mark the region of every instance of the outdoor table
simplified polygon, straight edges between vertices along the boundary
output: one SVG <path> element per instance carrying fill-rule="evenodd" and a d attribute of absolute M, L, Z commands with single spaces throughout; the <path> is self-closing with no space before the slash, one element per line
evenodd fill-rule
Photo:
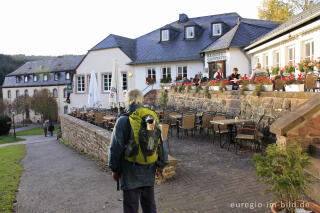
<path fill-rule="evenodd" d="M 233 139 L 233 126 L 237 124 L 250 123 L 252 122 L 252 120 L 244 119 L 227 119 L 223 120 L 214 120 L 209 122 L 214 125 L 214 124 L 219 125 L 226 125 L 228 129 L 229 133 L 228 135 L 229 137 L 229 145 L 228 150 L 230 146 L 230 144 L 235 144 L 234 140 Z M 223 147 L 225 143 L 220 147 L 224 148 Z"/>

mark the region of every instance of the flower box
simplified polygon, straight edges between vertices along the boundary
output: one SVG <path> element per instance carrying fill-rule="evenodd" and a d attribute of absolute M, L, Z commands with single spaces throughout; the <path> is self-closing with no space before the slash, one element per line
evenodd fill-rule
<path fill-rule="evenodd" d="M 160 86 L 161 88 L 166 89 L 170 89 L 171 87 L 171 83 L 161 83 Z"/>
<path fill-rule="evenodd" d="M 234 85 L 226 85 L 225 87 L 227 91 L 231 91 L 233 86 Z"/>
<path fill-rule="evenodd" d="M 211 86 L 210 85 L 209 90 L 214 91 L 219 91 L 220 86 Z"/>
<path fill-rule="evenodd" d="M 201 86 L 203 91 L 204 90 L 206 89 L 206 86 Z"/>
<path fill-rule="evenodd" d="M 249 91 L 253 91 L 255 89 L 255 85 L 253 84 L 248 84 L 247 87 L 248 92 Z"/>
<path fill-rule="evenodd" d="M 285 91 L 288 92 L 303 92 L 304 90 L 304 84 L 288 84 L 290 85 L 285 85 Z"/>
<path fill-rule="evenodd" d="M 196 86 L 191 86 L 191 90 L 196 90 Z"/>
<path fill-rule="evenodd" d="M 273 91 L 273 85 L 271 84 L 266 84 L 268 85 L 263 85 L 263 90 L 268 92 Z"/>

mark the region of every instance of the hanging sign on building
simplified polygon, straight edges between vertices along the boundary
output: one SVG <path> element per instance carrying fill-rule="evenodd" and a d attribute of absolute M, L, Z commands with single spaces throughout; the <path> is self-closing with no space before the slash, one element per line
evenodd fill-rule
<path fill-rule="evenodd" d="M 210 62 L 219 61 L 226 60 L 226 52 L 215 52 L 206 54 L 207 56 L 207 61 Z"/>

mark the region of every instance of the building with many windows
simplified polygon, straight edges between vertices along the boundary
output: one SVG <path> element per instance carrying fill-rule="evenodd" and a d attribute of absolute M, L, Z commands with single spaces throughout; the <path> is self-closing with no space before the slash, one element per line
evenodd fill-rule
<path fill-rule="evenodd" d="M 134 39 L 124 37 L 111 34 L 99 43 L 89 50 L 85 57 L 77 68 L 73 79 L 74 91 L 71 95 L 71 104 L 75 107 L 80 107 L 87 105 L 89 80 L 91 72 L 95 72 L 102 100 L 102 107 L 110 108 L 109 99 L 113 66 L 117 64 L 118 75 L 117 80 L 120 102 L 124 102 L 124 95 L 127 90 L 134 88 L 141 90 L 145 94 L 152 89 L 156 89 L 160 88 L 160 83 L 170 79 L 174 82 L 176 79 L 180 79 L 184 77 L 190 78 L 198 74 L 207 73 L 211 79 L 219 66 L 223 69 L 225 77 L 231 74 L 233 67 L 238 67 L 241 74 L 248 74 L 251 66 L 250 60 L 242 49 L 251 43 L 250 42 L 274 29 L 279 24 L 272 22 L 253 19 L 248 19 L 240 17 L 236 12 L 216 15 L 193 18 L 181 13 L 178 20 L 164 26 L 149 33 Z M 148 85 L 147 79 L 154 79 L 155 83 L 151 86 Z"/>
<path fill-rule="evenodd" d="M 9 104 L 13 102 L 15 98 L 21 95 L 27 95 L 32 96 L 38 91 L 42 89 L 47 89 L 52 92 L 53 96 L 57 99 L 59 113 L 67 113 L 69 109 L 69 105 L 66 101 L 68 94 L 67 86 L 70 85 L 71 86 L 73 76 L 75 69 L 83 58 L 83 56 L 60 56 L 62 57 L 57 57 L 45 59 L 44 60 L 32 61 L 26 63 L 13 72 L 7 75 L 2 86 L 3 98 L 9 102 Z M 29 116 L 31 121 L 35 122 L 40 121 L 40 116 L 31 110 Z M 22 119 L 21 114 L 17 117 L 18 121 Z"/>
<path fill-rule="evenodd" d="M 244 49 L 250 56 L 252 62 L 252 69 L 259 62 L 265 68 L 278 67 L 282 68 L 290 63 L 294 65 L 305 59 L 317 59 L 320 55 L 320 4 L 317 4 L 309 9 L 293 17 L 289 20 L 255 41 Z"/>

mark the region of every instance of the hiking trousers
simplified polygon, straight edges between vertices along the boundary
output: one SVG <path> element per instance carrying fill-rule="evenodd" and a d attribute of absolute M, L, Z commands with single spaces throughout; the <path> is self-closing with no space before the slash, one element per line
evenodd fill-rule
<path fill-rule="evenodd" d="M 139 200 L 141 205 L 142 211 L 144 213 L 156 213 L 156 206 L 154 196 L 154 186 L 149 186 L 147 187 L 141 187 L 136 189 L 128 190 L 123 190 L 123 212 L 126 213 L 138 213 L 139 211 Z"/>

